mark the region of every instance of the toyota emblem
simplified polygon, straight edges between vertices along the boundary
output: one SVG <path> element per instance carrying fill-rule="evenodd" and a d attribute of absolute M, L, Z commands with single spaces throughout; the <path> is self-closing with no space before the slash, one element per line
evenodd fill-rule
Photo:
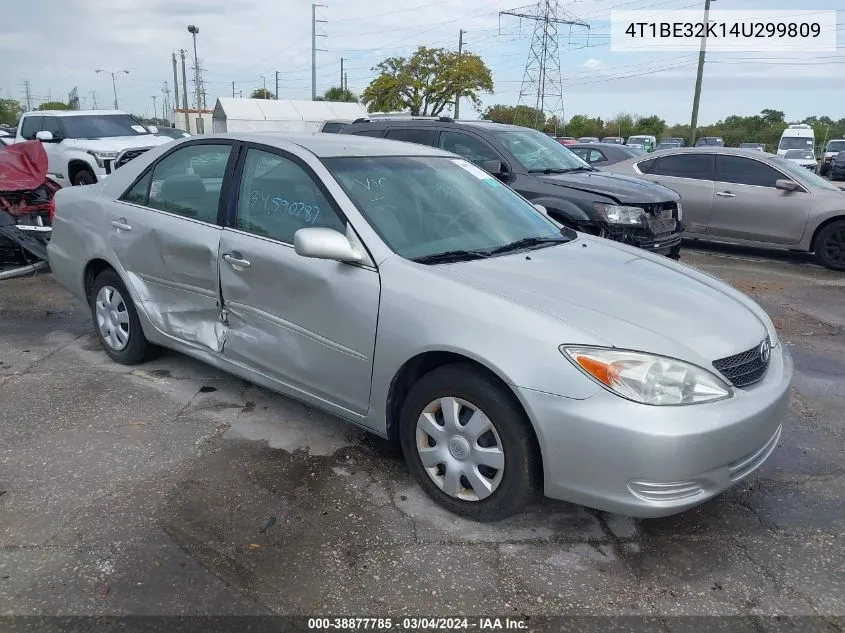
<path fill-rule="evenodd" d="M 768 363 L 770 359 L 771 349 L 770 345 L 768 341 L 764 341 L 760 347 L 760 358 L 763 363 Z"/>

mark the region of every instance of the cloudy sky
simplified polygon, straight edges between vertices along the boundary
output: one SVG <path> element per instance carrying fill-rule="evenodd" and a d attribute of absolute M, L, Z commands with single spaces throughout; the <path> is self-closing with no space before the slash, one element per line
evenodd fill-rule
<path fill-rule="evenodd" d="M 143 115 L 152 113 L 154 94 L 161 108 L 165 80 L 173 88 L 171 52 L 184 48 L 192 64 L 193 50 L 187 24 L 199 26 L 198 48 L 211 105 L 216 96 L 231 96 L 233 80 L 237 95 L 265 85 L 274 91 L 275 72 L 279 70 L 281 98 L 310 99 L 311 3 L 306 0 L 34 0 L 6 5 L 0 27 L 0 95 L 23 99 L 23 81 L 29 79 L 34 104 L 51 97 L 64 99 L 77 86 L 84 107 L 110 107 L 113 100 L 111 78 L 94 70 L 130 70 L 116 79 L 120 109 Z M 359 93 L 373 77 L 372 67 L 387 56 L 410 54 L 418 45 L 456 48 L 460 28 L 465 31 L 465 49 L 481 55 L 493 71 L 496 93 L 484 96 L 485 105 L 517 102 L 531 38 L 532 23 L 498 13 L 529 4 L 526 0 L 321 0 L 320 23 L 317 81 L 319 92 L 339 83 L 341 57 L 345 58 L 349 87 Z M 590 28 L 561 29 L 559 40 L 566 119 L 577 112 L 608 118 L 618 113 L 657 114 L 671 123 L 689 121 L 697 57 L 697 52 L 620 52 L 610 50 L 610 9 L 648 11 L 658 20 L 671 10 L 703 8 L 703 0 L 561 0 L 568 14 L 590 24 Z M 845 11 L 839 9 L 836 52 L 775 51 L 755 54 L 723 52 L 708 54 L 699 122 L 708 123 L 730 114 L 755 114 L 765 107 L 783 110 L 791 121 L 813 114 L 845 118 Z M 712 7 L 723 9 L 787 10 L 796 8 L 795 0 L 718 0 Z M 843 0 L 806 0 L 800 9 L 835 10 Z M 476 116 L 466 103 L 460 115 Z"/>

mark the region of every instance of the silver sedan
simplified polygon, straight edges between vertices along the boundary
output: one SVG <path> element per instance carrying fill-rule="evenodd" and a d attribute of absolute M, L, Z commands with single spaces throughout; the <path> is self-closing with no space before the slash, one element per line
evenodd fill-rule
<path fill-rule="evenodd" d="M 699 148 L 681 148 L 663 151 L 619 162 L 602 168 L 606 171 L 635 176 L 667 186 L 681 194 L 686 237 L 756 246 L 787 248 L 791 250 L 813 252 L 821 265 L 834 270 L 845 270 L 845 192 L 814 173 L 816 161 L 810 161 L 812 169 L 798 165 L 793 161 L 755 150 L 708 146 Z"/>
<path fill-rule="evenodd" d="M 767 314 L 749 298 L 706 274 L 635 248 L 561 228 L 536 207 L 471 163 L 434 148 L 362 137 L 327 135 L 244 135 L 194 137 L 152 149 L 96 185 L 63 189 L 57 195 L 49 262 L 58 281 L 90 305 L 96 333 L 109 357 L 125 365 L 142 362 L 159 346 L 170 347 L 253 382 L 329 411 L 371 432 L 400 442 L 409 468 L 424 490 L 447 509 L 480 520 L 495 520 L 515 512 L 535 493 L 636 516 L 660 516 L 682 511 L 711 498 L 757 469 L 777 446 L 789 396 L 793 365 Z"/>

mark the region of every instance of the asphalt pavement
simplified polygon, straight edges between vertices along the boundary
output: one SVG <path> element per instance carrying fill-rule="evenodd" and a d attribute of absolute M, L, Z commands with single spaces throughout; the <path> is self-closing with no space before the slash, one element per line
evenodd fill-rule
<path fill-rule="evenodd" d="M 627 615 L 656 617 L 657 631 L 689 630 L 681 615 L 736 617 L 695 621 L 694 631 L 708 623 L 753 630 L 842 631 L 845 609 L 845 274 L 823 270 L 807 256 L 692 244 L 681 259 L 720 276 L 757 299 L 769 310 L 796 363 L 795 393 L 779 447 L 761 470 L 718 498 L 678 516 L 640 521 L 548 499 L 499 524 L 476 524 L 438 509 L 413 482 L 397 449 L 323 413 L 171 352 L 136 368 L 110 362 L 93 336 L 88 310 L 57 285 L 49 274 L 0 282 L 0 558 L 0 615 L 242 615 L 246 614 L 357 615 Z M 812 616 L 809 620 L 777 619 L 772 616 Z"/>

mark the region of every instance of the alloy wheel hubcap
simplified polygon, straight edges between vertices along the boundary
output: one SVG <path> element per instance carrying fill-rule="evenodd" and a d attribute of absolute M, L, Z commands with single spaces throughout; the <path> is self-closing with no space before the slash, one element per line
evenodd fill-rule
<path fill-rule="evenodd" d="M 95 315 L 99 332 L 106 345 L 114 351 L 119 351 L 125 348 L 129 341 L 130 329 L 129 316 L 125 302 L 118 290 L 110 286 L 103 286 L 98 293 L 95 302 Z"/>
<path fill-rule="evenodd" d="M 845 263 L 845 229 L 838 229 L 830 234 L 825 241 L 823 248 L 828 259 L 838 263 Z"/>
<path fill-rule="evenodd" d="M 476 406 L 462 399 L 451 397 L 443 397 L 429 403 L 423 410 L 418 418 L 416 430 L 416 446 L 422 464 L 432 481 L 449 496 L 467 501 L 480 501 L 490 496 L 500 486 L 505 466 L 505 457 L 501 439 L 491 420 Z"/>

